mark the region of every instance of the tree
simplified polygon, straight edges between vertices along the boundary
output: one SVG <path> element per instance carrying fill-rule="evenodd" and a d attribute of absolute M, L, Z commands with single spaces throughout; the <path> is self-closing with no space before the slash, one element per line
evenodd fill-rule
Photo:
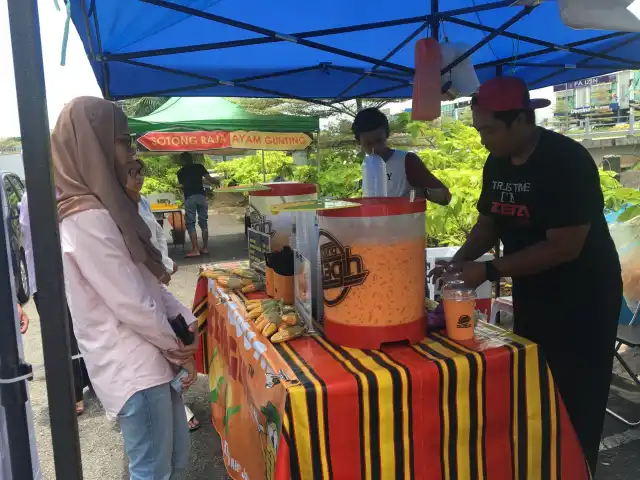
<path fill-rule="evenodd" d="M 267 115 L 286 114 L 300 116 L 315 116 L 321 118 L 326 118 L 337 115 L 345 115 L 350 118 L 354 118 L 358 111 L 365 108 L 381 108 L 388 104 L 402 101 L 405 99 L 357 99 L 333 104 L 324 101 L 310 102 L 302 100 L 269 98 L 265 99 L 255 98 L 228 98 L 228 100 L 242 107 L 246 110 L 251 113 L 262 115 Z"/>
<path fill-rule="evenodd" d="M 164 97 L 142 97 L 138 98 L 124 100 L 122 104 L 123 110 L 128 117 L 142 117 L 148 115 L 156 110 L 164 104 L 169 99 Z"/>

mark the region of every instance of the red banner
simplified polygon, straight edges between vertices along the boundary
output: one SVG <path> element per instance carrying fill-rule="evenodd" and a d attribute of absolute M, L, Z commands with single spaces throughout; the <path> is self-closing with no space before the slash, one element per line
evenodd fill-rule
<path fill-rule="evenodd" d="M 199 132 L 149 132 L 138 139 L 138 142 L 150 151 L 203 151 L 215 149 L 231 148 L 230 137 L 230 132 L 222 131 L 201 131 Z"/>

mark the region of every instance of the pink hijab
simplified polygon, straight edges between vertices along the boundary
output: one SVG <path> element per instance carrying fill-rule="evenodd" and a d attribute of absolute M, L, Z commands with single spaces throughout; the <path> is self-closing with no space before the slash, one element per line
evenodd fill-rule
<path fill-rule="evenodd" d="M 138 205 L 125 194 L 125 187 L 129 170 L 136 165 L 133 159 L 122 160 L 116 154 L 116 139 L 128 134 L 127 116 L 112 102 L 93 97 L 79 97 L 67 104 L 61 112 L 52 134 L 51 141 L 55 182 L 58 190 L 57 200 L 59 221 L 74 214 L 91 209 L 106 209 L 120 230 L 133 260 L 144 265 L 160 280 L 166 273 L 160 252 L 153 246 L 149 229 L 138 213 Z"/>

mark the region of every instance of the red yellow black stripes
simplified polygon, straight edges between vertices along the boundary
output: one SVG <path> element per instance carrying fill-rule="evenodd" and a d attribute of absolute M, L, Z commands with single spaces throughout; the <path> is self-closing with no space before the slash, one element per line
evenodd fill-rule
<path fill-rule="evenodd" d="M 292 368 L 302 384 L 291 388 L 288 390 L 289 400 L 298 432 L 295 443 L 289 447 L 297 452 L 300 468 L 300 479 L 333 479 L 330 454 L 328 417 L 327 388 L 323 379 L 318 376 L 310 365 L 291 347 L 283 343 L 277 345 L 276 349 L 282 357 Z"/>
<path fill-rule="evenodd" d="M 360 397 L 359 408 L 361 431 L 361 478 L 374 480 L 386 478 L 413 479 L 413 429 L 411 375 L 409 369 L 386 353 L 379 351 L 364 351 L 338 347 L 330 344 L 320 337 L 314 337 L 315 341 L 335 359 L 357 382 Z"/>
<path fill-rule="evenodd" d="M 433 338 L 449 351 L 448 355 L 453 359 L 456 366 L 469 367 L 469 385 L 468 389 L 469 417 L 468 421 L 458 425 L 460 433 L 458 436 L 460 445 L 459 455 L 465 455 L 469 451 L 469 472 L 470 478 L 476 478 L 480 480 L 484 480 L 487 476 L 485 447 L 486 431 L 486 361 L 483 355 L 450 340 L 444 336 L 434 334 Z M 463 385 L 459 393 L 464 395 L 466 391 Z M 468 446 L 464 432 L 468 428 Z M 463 380 L 465 376 L 458 375 L 458 379 Z"/>

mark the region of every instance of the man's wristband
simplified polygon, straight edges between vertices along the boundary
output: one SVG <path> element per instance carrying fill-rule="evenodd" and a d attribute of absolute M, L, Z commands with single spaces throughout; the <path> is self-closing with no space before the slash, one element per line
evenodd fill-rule
<path fill-rule="evenodd" d="M 485 262 L 485 275 L 487 280 L 493 282 L 498 281 L 500 280 L 502 276 L 500 272 L 498 270 L 493 263 L 493 261 L 489 261 Z"/>

